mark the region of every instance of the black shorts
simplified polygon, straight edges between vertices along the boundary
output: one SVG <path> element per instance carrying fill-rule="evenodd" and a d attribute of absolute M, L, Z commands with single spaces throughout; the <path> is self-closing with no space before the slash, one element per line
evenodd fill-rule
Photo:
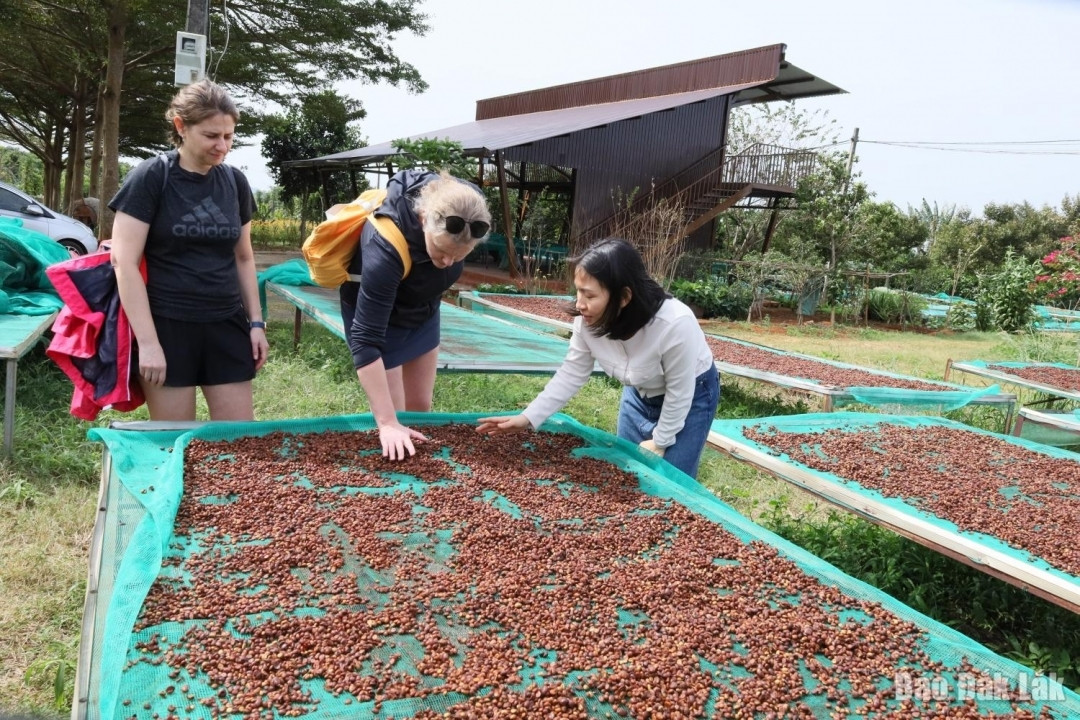
<path fill-rule="evenodd" d="M 249 324 L 245 311 L 241 308 L 225 320 L 209 322 L 189 322 L 152 315 L 166 362 L 165 387 L 211 386 L 250 381 L 255 377 L 255 361 L 252 355 Z"/>

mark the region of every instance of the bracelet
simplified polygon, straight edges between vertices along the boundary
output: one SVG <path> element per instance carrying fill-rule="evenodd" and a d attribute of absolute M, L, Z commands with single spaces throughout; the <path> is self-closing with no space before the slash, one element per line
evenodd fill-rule
<path fill-rule="evenodd" d="M 265 329 L 267 324 L 263 321 L 251 321 L 248 326 L 252 329 Z"/>

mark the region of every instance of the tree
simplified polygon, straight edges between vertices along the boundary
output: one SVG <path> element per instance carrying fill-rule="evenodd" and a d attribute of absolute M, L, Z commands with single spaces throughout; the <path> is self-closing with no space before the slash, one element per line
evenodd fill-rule
<path fill-rule="evenodd" d="M 846 159 L 838 154 L 821 157 L 821 170 L 802 181 L 797 189 L 797 208 L 781 222 L 785 236 L 794 237 L 817 248 L 818 257 L 825 261 L 827 281 L 830 286 L 835 285 L 839 270 L 850 246 L 856 238 L 856 220 L 860 206 L 869 199 L 870 194 L 865 184 L 854 178 L 848 178 Z M 777 250 L 783 250 L 778 233 Z M 835 311 L 830 320 L 835 322 Z"/>
<path fill-rule="evenodd" d="M 930 249 L 931 262 L 939 266 L 951 268 L 951 285 L 948 295 L 957 295 L 962 281 L 982 249 L 984 241 L 979 237 L 980 233 L 975 229 L 980 221 L 962 217 L 943 226 Z"/>
<path fill-rule="evenodd" d="M 758 104 L 734 108 L 729 116 L 726 152 L 728 157 L 752 150 L 754 145 L 768 145 L 794 150 L 816 150 L 838 144 L 838 132 L 835 119 L 831 119 L 824 109 L 810 110 L 788 103 L 779 104 Z M 730 248 L 727 254 L 730 258 L 738 260 L 762 245 L 771 214 L 760 209 L 732 209 L 718 216 L 716 223 L 716 241 L 718 246 Z M 792 211 L 784 211 L 784 215 L 790 215 Z M 778 234 L 778 242 L 784 243 Z"/>
<path fill-rule="evenodd" d="M 1049 253 L 1057 244 L 1059 238 L 1067 235 L 1068 224 L 1063 216 L 1050 206 L 1037 208 L 1026 202 L 1015 204 L 986 204 L 983 214 L 986 222 L 978 225 L 985 248 L 979 258 L 985 267 L 1001 267 L 1010 248 L 1027 260 L 1035 261 Z"/>
<path fill-rule="evenodd" d="M 910 215 L 903 213 L 892 203 L 883 203 L 867 201 L 857 209 L 853 232 L 855 236 L 851 253 L 873 263 L 873 269 L 888 272 L 903 272 L 923 264 L 924 257 L 921 251 L 928 243 L 928 227 Z"/>
<path fill-rule="evenodd" d="M 275 182 L 281 189 L 280 199 L 285 202 L 300 200 L 301 234 L 305 234 L 306 219 L 316 208 L 325 209 L 336 200 L 345 199 L 352 189 L 340 173 L 327 175 L 323 179 L 327 194 L 320 203 L 309 203 L 311 190 L 315 184 L 312 171 L 287 167 L 286 162 L 313 158 L 361 147 L 366 144 L 356 123 L 367 114 L 358 101 L 342 96 L 330 89 L 303 97 L 283 114 L 266 117 L 264 124 L 264 136 L 261 153 Z M 357 190 L 365 189 L 368 183 L 364 180 Z"/>
<path fill-rule="evenodd" d="M 756 144 L 772 145 L 787 148 L 817 149 L 834 146 L 840 142 L 836 120 L 829 117 L 828 111 L 823 109 L 810 110 L 792 103 L 762 103 L 734 108 L 729 117 L 727 136 L 727 155 L 739 154 Z"/>
<path fill-rule="evenodd" d="M 453 176 L 475 182 L 478 174 L 478 162 L 465 156 L 462 143 L 445 139 L 420 138 L 415 140 L 402 138 L 393 141 L 392 146 L 399 153 L 395 158 L 400 169 L 418 168 L 437 171 L 446 171 Z"/>
<path fill-rule="evenodd" d="M 945 227 L 956 220 L 963 213 L 971 214 L 965 209 L 959 210 L 955 204 L 951 204 L 940 207 L 936 201 L 932 205 L 924 198 L 919 208 L 908 207 L 908 215 L 925 226 L 927 235 L 927 240 L 925 250 L 929 251 L 932 247 L 935 240 Z"/>
<path fill-rule="evenodd" d="M 162 109 L 171 93 L 175 30 L 182 27 L 181 3 L 147 3 L 142 0 L 74 0 L 63 5 L 46 0 L 7 0 L 2 18 L 11 21 L 0 30 L 0 41 L 13 40 L 14 57 L 48 48 L 56 65 L 50 76 L 73 80 L 63 87 L 52 89 L 60 100 L 43 104 L 48 108 L 74 107 L 81 98 L 88 99 L 86 132 L 72 133 L 71 110 L 62 113 L 68 122 L 53 121 L 47 130 L 13 141 L 31 151 L 50 137 L 53 147 L 57 137 L 84 144 L 91 130 L 95 149 L 100 147 L 103 171 L 100 195 L 109 196 L 117 189 L 119 154 L 149 155 L 162 147 L 161 114 L 140 112 L 120 114 L 120 102 L 152 97 L 154 107 Z M 210 7 L 211 28 L 228 28 L 228 45 L 210 53 L 207 73 L 232 90 L 242 105 L 270 101 L 284 104 L 343 80 L 386 81 L 419 92 L 426 87 L 415 68 L 397 58 L 391 49 L 395 35 L 403 31 L 422 35 L 427 29 L 424 16 L 417 11 L 419 0 L 388 0 L 372 3 L 355 0 L 234 0 L 226 5 Z M 18 63 L 3 68 L 5 80 L 0 105 L 11 109 L 11 116 L 24 124 L 40 116 L 42 105 L 33 63 Z M 61 43 L 44 35 L 56 28 L 79 29 L 83 36 Z M 260 115 L 244 110 L 244 115 L 255 121 L 252 129 L 257 131 Z M 111 214 L 104 214 L 102 231 L 111 231 Z M 57 183 L 51 177 L 47 160 L 47 183 Z M 78 154 L 68 152 L 69 165 Z M 70 46 L 79 52 L 63 52 Z"/>

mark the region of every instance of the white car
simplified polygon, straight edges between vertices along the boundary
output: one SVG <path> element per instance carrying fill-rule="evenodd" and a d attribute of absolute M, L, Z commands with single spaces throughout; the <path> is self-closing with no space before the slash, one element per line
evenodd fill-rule
<path fill-rule="evenodd" d="M 95 234 L 87 225 L 68 216 L 47 208 L 28 195 L 8 184 L 0 182 L 0 217 L 12 217 L 22 220 L 23 227 L 46 235 L 64 246 L 73 256 L 93 253 L 99 248 Z"/>

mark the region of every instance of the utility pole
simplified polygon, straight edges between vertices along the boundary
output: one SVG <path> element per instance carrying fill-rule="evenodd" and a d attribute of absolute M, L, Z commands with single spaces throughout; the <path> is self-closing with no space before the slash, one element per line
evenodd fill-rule
<path fill-rule="evenodd" d="M 208 36 L 208 12 L 209 0 L 188 0 L 187 20 L 186 29 L 187 32 L 205 36 Z"/>
<path fill-rule="evenodd" d="M 855 127 L 851 142 L 851 143 L 847 165 L 847 169 L 845 183 L 845 191 L 850 182 L 853 169 L 853 163 L 859 136 L 859 128 Z M 193 2 L 196 0 L 189 0 Z"/>

